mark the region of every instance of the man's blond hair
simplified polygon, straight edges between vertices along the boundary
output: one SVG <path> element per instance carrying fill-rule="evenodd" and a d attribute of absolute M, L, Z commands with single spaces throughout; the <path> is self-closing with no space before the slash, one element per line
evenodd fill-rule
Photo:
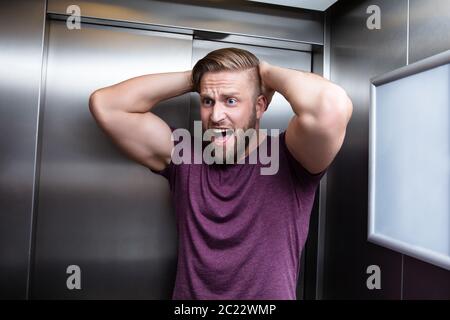
<path fill-rule="evenodd" d="M 254 99 L 261 94 L 261 80 L 259 74 L 259 59 L 252 53 L 246 50 L 232 47 L 218 49 L 210 52 L 196 63 L 192 70 L 192 82 L 194 91 L 200 93 L 200 84 L 202 76 L 207 72 L 234 71 L 248 71 L 251 79 L 255 81 Z"/>

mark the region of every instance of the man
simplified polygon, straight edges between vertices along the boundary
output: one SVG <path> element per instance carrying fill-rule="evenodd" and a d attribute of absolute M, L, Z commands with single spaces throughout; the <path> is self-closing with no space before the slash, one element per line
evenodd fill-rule
<path fill-rule="evenodd" d="M 225 48 L 211 52 L 197 63 L 191 71 L 143 75 L 96 91 L 90 96 L 90 109 L 98 124 L 117 144 L 131 158 L 168 179 L 176 212 L 179 237 L 177 273 L 173 299 L 295 299 L 300 255 L 308 233 L 309 219 L 317 186 L 342 145 L 347 125 L 352 113 L 352 103 L 343 89 L 319 76 L 309 73 L 278 67 L 259 60 L 250 52 L 235 48 Z M 275 174 L 262 175 L 259 169 L 263 164 L 236 163 L 216 165 L 185 163 L 175 165 L 170 156 L 175 145 L 172 139 L 172 129 L 161 119 L 149 111 L 160 101 L 192 91 L 199 92 L 201 99 L 200 111 L 203 130 L 213 130 L 211 141 L 216 150 L 223 150 L 223 159 L 243 160 L 265 144 L 270 147 L 269 140 L 278 139 L 280 150 L 268 150 L 276 154 L 279 167 Z M 294 112 L 287 129 L 276 138 L 259 132 L 260 121 L 276 90 L 286 98 Z M 236 147 L 240 132 L 255 129 L 241 154 Z"/>

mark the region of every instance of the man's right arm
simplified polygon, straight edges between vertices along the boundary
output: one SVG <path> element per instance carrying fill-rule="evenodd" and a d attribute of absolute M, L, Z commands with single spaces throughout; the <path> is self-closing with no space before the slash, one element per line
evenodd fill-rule
<path fill-rule="evenodd" d="M 177 72 L 150 74 L 129 79 L 111 86 L 99 89 L 92 93 L 89 100 L 90 111 L 98 124 L 120 149 L 132 159 L 145 166 L 157 171 L 163 170 L 169 164 L 173 145 L 170 128 L 162 119 L 149 111 L 159 102 L 192 91 L 191 70 L 182 72 Z"/>

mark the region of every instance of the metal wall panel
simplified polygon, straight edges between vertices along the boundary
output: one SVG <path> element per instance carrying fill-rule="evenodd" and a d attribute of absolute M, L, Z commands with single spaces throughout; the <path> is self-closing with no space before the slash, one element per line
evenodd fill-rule
<path fill-rule="evenodd" d="M 447 270 L 416 259 L 405 255 L 404 257 L 403 274 L 403 300 L 419 299 L 450 300 L 450 272 Z"/>
<path fill-rule="evenodd" d="M 409 46 L 409 64 L 450 49 L 450 1 L 446 0 L 430 0 L 426 1 L 418 0 L 410 0 L 410 20 L 409 33 L 410 37 Z"/>
<path fill-rule="evenodd" d="M 351 1 L 339 2 L 330 9 L 331 21 L 331 80 L 340 85 L 347 91 L 353 102 L 353 116 L 348 126 L 345 141 L 329 171 L 327 179 L 327 207 L 323 294 L 322 298 L 359 299 L 400 299 L 401 293 L 402 255 L 374 244 L 367 242 L 368 194 L 368 116 L 370 97 L 370 78 L 405 65 L 407 45 L 407 0 L 392 1 L 388 0 L 377 1 Z M 381 10 L 381 30 L 369 30 L 365 23 L 369 15 L 365 12 L 370 5 L 378 5 Z M 365 272 L 370 265 L 378 265 L 381 270 L 381 290 L 369 290 L 365 284 L 369 275 Z"/>
<path fill-rule="evenodd" d="M 409 64 L 450 49 L 450 1 L 446 0 L 432 0 L 426 1 L 414 0 L 410 0 L 410 18 Z M 435 266 L 404 255 L 403 294 L 403 299 L 450 299 L 450 271 Z"/>
<path fill-rule="evenodd" d="M 304 300 L 315 300 L 322 296 L 323 268 L 325 237 L 326 208 L 327 184 L 327 173 L 321 180 L 317 191 L 313 208 L 315 214 L 311 215 L 310 228 L 311 232 L 305 245 L 305 259 L 304 272 L 305 276 L 304 289 Z M 312 72 L 313 72 L 329 80 L 329 48 L 330 44 L 329 31 L 330 30 L 327 16 L 325 16 L 324 37 L 324 46 L 313 46 L 312 57 Z"/>
<path fill-rule="evenodd" d="M 0 299 L 24 299 L 27 295 L 27 282 L 31 229 L 36 147 L 37 121 L 38 116 L 44 29 L 45 15 L 45 0 L 16 0 L 2 3 L 0 13 L 0 193 Z"/>
<path fill-rule="evenodd" d="M 347 297 L 351 298 L 372 297 L 403 299 L 450 299 L 450 272 L 443 269 L 381 247 L 370 244 L 364 239 L 367 214 L 366 165 L 368 143 L 366 139 L 369 101 L 369 78 L 450 49 L 450 3 L 446 0 L 423 1 L 419 0 L 394 1 L 349 1 L 335 5 L 329 12 L 333 14 L 332 36 L 332 80 L 346 88 L 354 101 L 354 115 L 347 133 L 347 143 L 341 152 L 342 159 L 335 162 L 336 170 L 329 174 L 327 225 L 327 249 L 325 297 Z M 363 287 L 365 274 L 363 268 L 368 263 L 380 265 L 382 274 L 382 290 L 368 294 L 368 290 Z M 363 27 L 368 16 L 365 12 L 367 7 L 374 4 L 380 6 L 382 22 L 381 30 L 370 31 Z M 353 170 L 351 185 L 345 184 L 346 174 Z M 340 230 L 346 232 L 341 243 L 337 242 Z M 356 277 L 350 275 L 357 272 L 362 276 Z M 347 199 L 350 193 L 353 200 Z M 346 161 L 348 169 L 344 170 Z"/>
<path fill-rule="evenodd" d="M 49 29 L 45 101 L 41 125 L 42 129 L 39 193 L 36 229 L 35 260 L 32 276 L 32 298 L 38 299 L 57 298 L 71 299 L 112 298 L 158 299 L 171 297 L 175 277 L 177 240 L 175 217 L 170 201 L 169 187 L 165 179 L 127 158 L 98 127 L 89 111 L 88 104 L 89 95 L 96 89 L 142 74 L 188 70 L 191 66 L 192 36 L 122 28 L 82 24 L 81 30 L 68 30 L 64 21 L 51 21 Z M 189 116 L 189 95 L 184 95 L 159 103 L 153 111 L 172 126 L 188 128 Z M 65 284 L 69 275 L 65 272 L 69 265 L 78 265 L 81 270 L 81 289 L 69 290 Z"/>
<path fill-rule="evenodd" d="M 92 17 L 102 19 L 140 23 L 143 28 L 147 24 L 170 26 L 192 32 L 192 30 L 215 31 L 239 35 L 250 35 L 265 38 L 272 38 L 318 44 L 323 44 L 323 14 L 317 11 L 278 7 L 264 4 L 245 1 L 231 1 L 195 0 L 179 1 L 173 0 L 159 1 L 149 0 L 145 1 L 139 0 L 92 0 L 88 1 L 74 0 L 48 0 L 48 13 L 65 14 L 69 5 L 79 5 L 82 17 Z"/>

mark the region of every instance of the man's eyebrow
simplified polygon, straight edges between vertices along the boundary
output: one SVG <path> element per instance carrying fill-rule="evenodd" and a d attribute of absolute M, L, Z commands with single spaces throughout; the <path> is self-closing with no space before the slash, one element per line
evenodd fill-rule
<path fill-rule="evenodd" d="M 219 95 L 222 97 L 227 96 L 240 96 L 240 93 L 238 92 L 226 92 Z M 212 99 L 210 95 L 207 93 L 200 93 L 200 96 L 204 98 L 210 98 Z"/>

